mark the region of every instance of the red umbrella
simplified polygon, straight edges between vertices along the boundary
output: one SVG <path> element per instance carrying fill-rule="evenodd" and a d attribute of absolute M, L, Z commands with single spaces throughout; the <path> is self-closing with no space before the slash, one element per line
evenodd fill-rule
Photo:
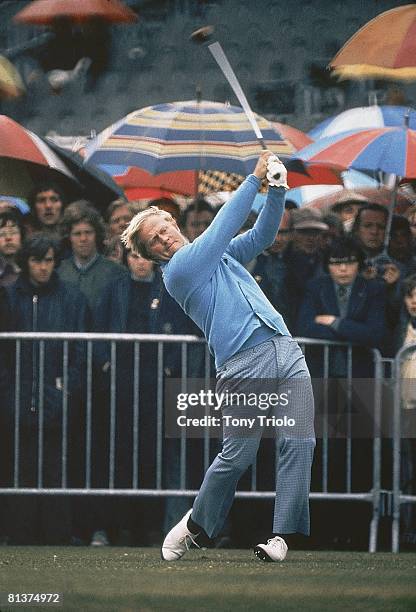
<path fill-rule="evenodd" d="M 37 181 L 53 176 L 57 180 L 61 180 L 67 188 L 80 192 L 80 185 L 72 173 L 66 165 L 42 139 L 5 115 L 0 115 L 0 194 L 26 197 L 33 186 Z"/>
<path fill-rule="evenodd" d="M 51 25 L 56 19 L 67 19 L 75 23 L 82 23 L 94 19 L 99 19 L 111 23 L 132 23 L 137 21 L 137 14 L 118 0 L 34 0 L 14 16 L 14 20 L 19 23 L 25 23 L 37 25 Z"/>

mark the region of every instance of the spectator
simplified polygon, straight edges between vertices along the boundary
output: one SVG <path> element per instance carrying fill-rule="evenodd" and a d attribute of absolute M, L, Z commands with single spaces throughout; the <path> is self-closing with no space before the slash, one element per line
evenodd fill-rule
<path fill-rule="evenodd" d="M 102 253 L 105 235 L 105 226 L 100 214 L 87 201 L 78 201 L 70 205 L 65 211 L 62 221 L 62 234 L 64 246 L 69 245 L 73 254 L 61 263 L 58 272 L 62 280 L 76 284 L 86 296 L 93 312 L 97 303 L 102 294 L 105 287 L 115 279 L 127 274 L 126 268 L 105 258 Z"/>
<path fill-rule="evenodd" d="M 322 221 L 328 225 L 328 231 L 322 233 L 321 240 L 321 247 L 323 251 L 327 250 L 335 239 L 338 239 L 344 236 L 344 227 L 340 219 L 335 213 L 331 212 L 327 212 L 322 215 Z"/>
<path fill-rule="evenodd" d="M 117 199 L 109 204 L 105 213 L 105 220 L 108 226 L 108 236 L 110 239 L 115 236 L 120 236 L 136 213 L 139 212 L 133 203 L 129 203 L 122 199 Z"/>
<path fill-rule="evenodd" d="M 409 221 L 409 223 L 413 238 L 413 248 L 415 251 L 416 247 L 416 204 L 411 205 L 406 211 L 403 216 Z"/>
<path fill-rule="evenodd" d="M 413 247 L 413 239 L 411 230 L 409 220 L 399 215 L 393 215 L 390 233 L 390 238 L 388 250 L 389 256 L 393 259 L 393 263 L 399 268 L 402 278 L 406 277 L 416 272 L 416 258 Z"/>
<path fill-rule="evenodd" d="M 178 334 L 189 333 L 192 323 L 163 287 L 160 273 L 150 261 L 129 251 L 125 254 L 130 275 L 117 279 L 104 290 L 96 310 L 95 327 L 97 331 L 116 333 L 149 333 Z M 155 487 L 157 422 L 155 409 L 157 402 L 157 343 L 140 343 L 139 399 L 140 405 L 139 430 L 140 434 L 139 445 L 140 451 L 139 482 L 142 489 Z M 132 482 L 134 379 L 134 343 L 125 343 L 117 347 L 117 361 L 116 466 L 116 486 L 123 487 L 131 486 Z M 180 482 L 171 483 L 178 465 L 175 440 L 165 440 L 165 487 L 176 488 Z M 180 377 L 181 349 L 173 344 L 164 346 L 164 377 Z M 131 532 L 138 519 L 132 515 L 130 502 L 121 501 L 117 514 L 119 531 L 126 530 Z M 174 498 L 167 503 L 167 513 L 176 518 L 178 512 L 185 511 L 190 507 L 188 501 L 180 498 Z M 146 533 L 155 525 L 154 512 L 143 513 L 141 504 L 140 537 L 146 537 Z M 109 373 L 110 354 L 107 346 L 101 346 L 98 360 L 103 371 Z M 109 380 L 107 380 L 104 393 L 108 408 Z M 103 429 L 108 431 L 108 422 Z M 105 526 L 101 525 L 99 530 L 103 531 Z M 104 523 L 104 517 L 98 520 Z"/>
<path fill-rule="evenodd" d="M 378 281 L 368 281 L 359 274 L 364 265 L 364 254 L 352 238 L 342 238 L 334 242 L 329 249 L 324 260 L 325 274 L 318 278 L 312 279 L 307 285 L 306 293 L 299 313 L 298 332 L 302 336 L 327 340 L 349 342 L 366 347 L 380 347 L 385 336 L 385 305 L 384 286 Z M 360 351 L 354 356 L 353 376 L 369 376 L 371 371 L 369 364 L 368 351 Z M 332 376 L 346 376 L 347 372 L 345 360 L 330 360 Z M 309 360 L 310 368 L 320 374 Z"/>
<path fill-rule="evenodd" d="M 78 343 L 70 343 L 68 355 L 68 367 L 65 372 L 63 341 L 46 341 L 44 353 L 39 346 L 26 341 L 22 343 L 20 363 L 20 392 L 19 485 L 25 487 L 36 487 L 38 482 L 39 428 L 43 430 L 42 483 L 43 487 L 60 487 L 62 475 L 62 412 L 64 400 L 69 401 L 68 414 L 72 415 L 76 395 L 79 391 L 82 371 L 82 353 Z M 21 274 L 15 283 L 7 288 L 8 328 L 13 331 L 81 332 L 86 331 L 88 323 L 88 309 L 86 299 L 78 290 L 61 281 L 54 270 L 58 259 L 57 245 L 49 236 L 36 235 L 25 243 L 18 257 Z M 20 497 L 12 495 L 9 500 L 10 534 L 13 543 L 37 543 L 38 534 L 43 544 L 69 544 L 71 532 L 70 500 L 63 496 Z M 9 354 L 8 381 L 4 413 L 8 419 L 9 459 L 9 486 L 12 486 L 12 467 L 15 383 L 15 354 L 13 349 Z M 41 525 L 36 525 L 37 510 Z"/>
<path fill-rule="evenodd" d="M 11 284 L 16 280 L 19 273 L 19 268 L 16 262 L 16 258 L 22 245 L 24 234 L 24 227 L 17 211 L 0 212 L 0 286 L 6 286 Z"/>
<path fill-rule="evenodd" d="M 289 315 L 288 324 L 290 331 L 294 334 L 299 308 L 302 302 L 307 280 L 322 274 L 322 258 L 321 239 L 322 233 L 328 230 L 328 225 L 322 221 L 322 216 L 319 210 L 307 208 L 291 211 L 291 219 L 292 239 L 284 253 L 284 258 L 287 268 L 286 284 L 287 300 L 287 311 Z"/>
<path fill-rule="evenodd" d="M 59 224 L 61 220 L 66 203 L 66 199 L 63 191 L 60 186 L 52 182 L 45 182 L 37 185 L 29 194 L 28 201 L 31 211 L 27 221 L 27 231 L 29 236 L 33 234 L 42 232 L 53 235 L 55 239 L 59 239 Z"/>
<path fill-rule="evenodd" d="M 157 199 L 153 200 L 148 203 L 148 206 L 155 206 L 162 210 L 164 210 L 170 214 L 179 225 L 181 214 L 180 208 L 177 202 L 170 198 L 166 197 L 162 197 Z"/>
<path fill-rule="evenodd" d="M 416 442 L 415 438 L 416 432 L 416 351 L 407 353 L 401 365 L 402 389 L 401 397 L 403 409 L 401 423 L 402 428 L 401 469 L 401 487 L 404 494 L 415 495 L 416 489 Z M 399 318 L 393 336 L 396 354 L 404 346 L 416 343 L 416 274 L 404 279 L 403 286 L 403 300 Z M 402 526 L 402 544 L 407 545 L 416 545 L 416 524 L 415 511 L 412 504 L 405 504 L 401 512 Z"/>
<path fill-rule="evenodd" d="M 363 250 L 366 258 L 366 262 L 367 266 L 376 266 L 378 257 L 383 253 L 385 234 L 388 218 L 388 210 L 384 207 L 378 204 L 370 204 L 361 207 L 356 215 L 352 229 L 352 235 L 357 241 Z"/>
<path fill-rule="evenodd" d="M 183 215 L 182 222 L 184 233 L 191 243 L 206 230 L 211 223 L 215 215 L 215 212 L 211 205 L 205 200 L 201 198 L 195 200 L 188 206 Z"/>
<path fill-rule="evenodd" d="M 287 263 L 284 256 L 286 247 L 290 244 L 292 232 L 290 228 L 290 214 L 288 210 L 285 210 L 274 242 L 267 250 L 257 257 L 256 263 L 252 273 L 259 286 L 276 309 L 281 313 L 286 321 L 290 317 L 286 289 Z"/>
<path fill-rule="evenodd" d="M 351 238 L 344 238 L 334 242 L 327 253 L 324 261 L 325 275 L 309 281 L 299 314 L 298 333 L 302 336 L 338 342 L 349 342 L 359 346 L 352 351 L 352 372 L 349 374 L 347 349 L 340 346 L 330 347 L 328 357 L 329 372 L 324 372 L 324 352 L 322 347 L 306 347 L 307 363 L 313 377 L 318 380 L 326 374 L 329 378 L 327 382 L 328 402 L 327 409 L 316 402 L 317 424 L 321 426 L 324 419 L 328 418 L 328 451 L 330 470 L 328 476 L 328 489 L 332 491 L 344 490 L 347 470 L 346 457 L 346 438 L 349 433 L 349 418 L 351 422 L 353 458 L 359 457 L 359 463 L 352 462 L 352 490 L 365 491 L 371 488 L 372 468 L 372 440 L 374 425 L 363 406 L 362 398 L 363 388 L 350 381 L 351 391 L 350 397 L 344 380 L 350 375 L 360 379 L 373 378 L 373 360 L 369 347 L 381 347 L 385 332 L 385 308 L 384 285 L 378 280 L 366 280 L 359 273 L 364 264 L 364 254 Z M 351 514 L 356 511 L 334 504 L 330 520 L 325 510 L 321 515 L 327 527 L 334 523 L 333 512 L 337 514 L 336 529 L 331 535 L 331 527 L 326 532 L 329 538 L 347 542 L 354 537 L 360 538 L 361 534 L 355 529 Z M 321 484 L 321 462 L 322 454 L 318 451 L 313 469 L 313 482 Z M 365 523 L 364 516 L 358 516 L 357 525 Z M 366 397 L 372 397 L 371 389 L 366 388 Z M 320 390 L 314 394 L 317 399 L 321 395 Z"/>
<path fill-rule="evenodd" d="M 358 212 L 362 206 L 368 203 L 368 199 L 364 196 L 353 191 L 346 191 L 331 208 L 331 212 L 335 213 L 340 219 L 343 225 L 344 232 L 348 234 L 351 230 L 356 216 L 357 216 Z"/>

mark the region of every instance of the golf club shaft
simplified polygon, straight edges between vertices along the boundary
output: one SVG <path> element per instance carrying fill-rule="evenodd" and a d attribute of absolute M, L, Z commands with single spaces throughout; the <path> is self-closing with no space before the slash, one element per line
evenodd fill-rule
<path fill-rule="evenodd" d="M 245 95 L 233 70 L 219 42 L 215 42 L 207 46 L 219 66 L 234 92 L 243 109 L 252 128 L 263 150 L 267 149 L 261 131 L 259 127 Z"/>

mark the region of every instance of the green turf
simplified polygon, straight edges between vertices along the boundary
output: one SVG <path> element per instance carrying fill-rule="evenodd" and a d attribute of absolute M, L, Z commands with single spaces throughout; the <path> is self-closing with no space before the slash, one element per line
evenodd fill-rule
<path fill-rule="evenodd" d="M 285 562 L 278 564 L 266 564 L 255 559 L 249 550 L 192 550 L 180 561 L 173 563 L 160 561 L 158 549 L 106 548 L 5 547 L 0 549 L 0 592 L 63 592 L 65 605 L 58 610 L 134 612 L 161 611 L 243 611 L 247 610 L 322 611 L 416 611 L 416 554 L 405 553 L 398 555 L 383 553 L 374 554 L 343 552 L 290 552 Z M 48 610 L 52 607 L 6 607 L 1 605 L 0 610 Z"/>

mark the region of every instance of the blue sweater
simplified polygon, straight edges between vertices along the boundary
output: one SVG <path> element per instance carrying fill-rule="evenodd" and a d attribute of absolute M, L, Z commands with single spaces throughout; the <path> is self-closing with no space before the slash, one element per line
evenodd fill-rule
<path fill-rule="evenodd" d="M 259 178 L 249 175 L 230 200 L 220 210 L 208 229 L 193 242 L 185 245 L 178 250 L 169 261 L 161 265 L 166 289 L 204 333 L 211 352 L 214 356 L 217 368 L 239 351 L 255 330 L 265 326 L 275 333 L 290 335 L 282 317 L 272 306 L 244 265 L 273 243 L 283 213 L 285 189 L 281 188 L 269 188 L 267 200 L 253 228 L 241 235 L 235 236 L 248 216 L 260 184 Z"/>

